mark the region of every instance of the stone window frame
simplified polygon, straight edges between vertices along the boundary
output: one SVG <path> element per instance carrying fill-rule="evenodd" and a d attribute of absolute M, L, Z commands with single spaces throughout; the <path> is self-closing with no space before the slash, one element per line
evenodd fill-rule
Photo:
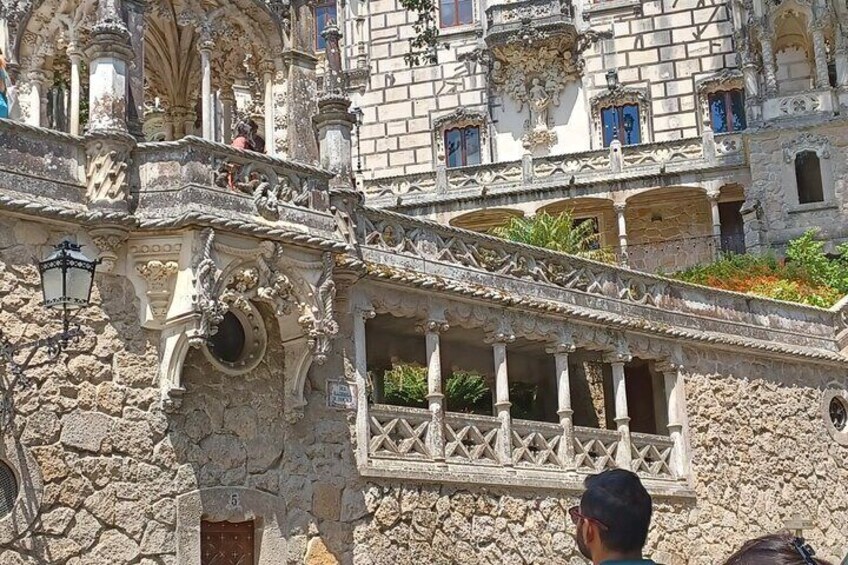
<path fill-rule="evenodd" d="M 481 154 L 480 165 L 490 164 L 490 150 L 489 146 L 491 138 L 489 127 L 489 120 L 488 113 L 484 110 L 460 106 L 451 113 L 432 119 L 431 130 L 433 135 L 434 159 L 434 165 L 447 167 L 445 141 L 445 133 L 449 130 L 470 127 L 479 127 L 480 149 Z"/>
<path fill-rule="evenodd" d="M 272 565 L 280 562 L 280 556 L 287 556 L 286 517 L 286 504 L 283 498 L 254 489 L 243 487 L 211 487 L 185 493 L 177 497 L 176 502 L 176 565 L 201 565 L 201 520 L 239 522 L 253 520 L 255 524 L 254 543 L 255 565 Z"/>
<path fill-rule="evenodd" d="M 28 449 L 9 434 L 5 434 L 0 446 L 0 459 L 13 471 L 18 488 L 17 497 L 11 512 L 0 519 L 0 544 L 7 544 L 18 538 L 24 534 L 39 514 L 44 490 L 43 479 L 38 465 Z"/>
<path fill-rule="evenodd" d="M 603 133 L 602 110 L 608 108 L 633 104 L 637 105 L 640 119 L 640 141 L 635 146 L 652 143 L 653 137 L 650 100 L 646 90 L 624 86 L 620 86 L 612 90 L 607 90 L 592 97 L 590 101 L 592 128 L 594 133 L 593 137 L 595 149 L 606 149 L 603 142 Z"/>
<path fill-rule="evenodd" d="M 734 69 L 724 69 L 719 72 L 700 79 L 696 81 L 695 89 L 697 94 L 697 100 L 700 116 L 698 123 L 699 130 L 703 133 L 706 129 L 712 129 L 711 118 L 709 104 L 709 96 L 716 93 L 734 90 L 739 90 L 743 92 L 743 100 L 745 95 L 744 80 L 741 71 Z M 748 119 L 746 106 L 746 121 Z"/>
<path fill-rule="evenodd" d="M 836 207 L 833 176 L 832 149 L 830 140 L 823 136 L 808 132 L 802 134 L 796 138 L 783 143 L 783 173 L 786 203 L 786 208 L 789 213 L 817 210 Z M 795 159 L 798 154 L 806 151 L 814 152 L 818 156 L 820 165 L 823 195 L 823 201 L 800 204 L 795 167 Z"/>
<path fill-rule="evenodd" d="M 824 390 L 821 398 L 820 409 L 825 428 L 830 436 L 840 445 L 844 446 L 848 446 L 848 428 L 840 431 L 832 423 L 829 410 L 831 401 L 836 398 L 841 399 L 844 404 L 848 407 L 848 389 L 840 386 L 832 386 Z"/>

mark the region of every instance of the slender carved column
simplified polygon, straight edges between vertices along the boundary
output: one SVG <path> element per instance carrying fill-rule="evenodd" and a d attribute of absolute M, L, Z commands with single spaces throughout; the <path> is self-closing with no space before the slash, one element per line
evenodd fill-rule
<path fill-rule="evenodd" d="M 820 19 L 816 19 L 812 24 L 812 33 L 814 56 L 816 83 L 816 88 L 825 88 L 829 87 L 828 65 L 823 26 L 825 22 Z"/>
<path fill-rule="evenodd" d="M 201 58 L 201 75 L 202 81 L 201 85 L 202 137 L 207 140 L 214 140 L 212 117 L 212 85 L 211 56 L 213 47 L 213 43 L 209 36 L 201 39 L 198 48 Z"/>
<path fill-rule="evenodd" d="M 575 462 L 573 414 L 570 392 L 570 379 L 568 363 L 569 354 L 575 350 L 575 346 L 569 342 L 564 342 L 547 349 L 548 352 L 554 355 L 556 371 L 558 402 L 558 414 L 563 431 L 559 447 L 559 456 L 567 468 L 574 468 Z"/>
<path fill-rule="evenodd" d="M 80 135 L 80 98 L 81 88 L 80 67 L 83 55 L 76 43 L 72 43 L 68 48 L 68 55 L 70 62 L 70 125 L 69 132 L 73 135 Z"/>
<path fill-rule="evenodd" d="M 619 239 L 620 257 L 619 261 L 623 265 L 627 265 L 627 248 L 628 244 L 627 237 L 625 212 L 626 210 L 626 204 L 622 202 L 614 204 L 614 208 L 617 215 L 618 235 Z"/>
<path fill-rule="evenodd" d="M 272 61 L 265 61 L 262 66 L 263 72 L 264 96 L 264 126 L 265 148 L 266 154 L 271 155 L 275 154 L 274 145 L 274 106 L 273 91 L 274 65 Z"/>
<path fill-rule="evenodd" d="M 837 86 L 842 87 L 848 86 L 848 47 L 845 36 L 838 29 L 835 33 L 836 39 L 835 59 L 837 79 Z"/>
<path fill-rule="evenodd" d="M 775 62 L 771 39 L 766 31 L 760 39 L 762 59 L 763 61 L 763 71 L 765 82 L 765 90 L 767 96 L 774 96 L 777 92 L 777 86 Z"/>
<path fill-rule="evenodd" d="M 676 478 L 685 477 L 688 472 L 688 459 L 683 431 L 683 424 L 685 409 L 685 398 L 684 379 L 681 365 L 667 362 L 658 364 L 657 368 L 664 376 L 667 405 L 669 435 L 673 442 L 673 448 L 671 460 L 671 470 Z"/>
<path fill-rule="evenodd" d="M 41 71 L 33 71 L 27 74 L 30 83 L 29 104 L 30 109 L 27 124 L 39 127 L 47 127 L 45 116 L 46 114 L 46 105 L 44 99 L 46 89 L 47 79 L 46 74 Z"/>
<path fill-rule="evenodd" d="M 508 331 L 498 331 L 488 337 L 487 342 L 493 346 L 496 393 L 495 409 L 500 422 L 500 432 L 498 438 L 498 452 L 503 466 L 512 466 L 512 426 L 510 410 L 511 404 L 509 397 L 509 386 L 507 362 L 507 344 L 515 342 L 515 336 Z"/>
<path fill-rule="evenodd" d="M 356 456 L 359 463 L 364 464 L 368 459 L 368 452 L 370 440 L 369 433 L 370 428 L 367 383 L 366 324 L 366 320 L 375 317 L 375 312 L 370 309 L 356 309 L 354 313 L 353 333 L 355 360 L 354 366 L 357 410 L 356 419 L 356 433 L 357 443 Z"/>
<path fill-rule="evenodd" d="M 444 430 L 444 395 L 442 391 L 442 373 L 441 364 L 440 333 L 447 331 L 450 326 L 442 319 L 432 319 L 425 322 L 420 329 L 425 335 L 428 370 L 428 392 L 427 396 L 431 419 L 428 436 L 428 441 L 431 454 L 435 461 L 445 461 Z"/>
<path fill-rule="evenodd" d="M 615 404 L 615 420 L 620 437 L 619 444 L 616 454 L 616 462 L 619 468 L 631 469 L 632 455 L 631 438 L 626 390 L 626 382 L 624 365 L 633 358 L 627 353 L 618 352 L 607 355 L 605 361 L 611 363 Z"/>
<path fill-rule="evenodd" d="M 232 131 L 233 111 L 235 103 L 235 97 L 231 86 L 227 85 L 220 91 L 220 95 L 222 111 L 221 118 L 222 122 L 221 133 L 222 137 L 221 142 L 228 145 L 232 140 Z"/>
<path fill-rule="evenodd" d="M 121 15 L 122 11 L 119 0 L 106 0 L 98 4 L 97 13 L 98 21 L 92 29 L 92 39 L 87 53 L 90 63 L 89 94 L 89 133 L 124 134 L 128 133 L 127 118 L 128 92 L 128 66 L 134 55 L 130 47 L 130 34 Z"/>
<path fill-rule="evenodd" d="M 713 246 L 713 257 L 717 258 L 721 250 L 721 226 L 719 204 L 720 191 L 708 191 L 706 195 L 710 205 L 712 224 Z"/>

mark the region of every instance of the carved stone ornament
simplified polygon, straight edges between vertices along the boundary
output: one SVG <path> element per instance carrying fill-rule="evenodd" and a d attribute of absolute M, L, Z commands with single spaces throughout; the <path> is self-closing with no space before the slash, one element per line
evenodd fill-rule
<path fill-rule="evenodd" d="M 320 260 L 291 256 L 297 252 L 280 244 L 268 241 L 247 248 L 231 246 L 217 241 L 215 232 L 207 228 L 195 240 L 191 272 L 190 296 L 172 298 L 181 302 L 188 298 L 189 309 L 185 312 L 172 307 L 163 329 L 162 391 L 167 405 L 175 407 L 179 400 L 182 364 L 189 346 L 204 348 L 228 311 L 239 318 L 248 333 L 263 343 L 254 355 L 227 368 L 229 374 L 239 374 L 255 366 L 264 351 L 265 331 L 255 305 L 265 303 L 271 307 L 277 320 L 286 358 L 286 418 L 293 421 L 299 418 L 306 403 L 303 392 L 307 372 L 313 362 L 321 364 L 326 360 L 332 339 L 338 332 L 338 325 L 334 317 L 335 284 L 332 278 L 334 261 L 331 253 L 325 253 Z"/>
<path fill-rule="evenodd" d="M 550 115 L 552 108 L 559 105 L 561 95 L 568 83 L 578 78 L 582 71 L 582 62 L 576 50 L 542 44 L 529 48 L 519 44 L 511 44 L 500 47 L 496 50 L 492 70 L 492 80 L 499 94 L 508 96 L 517 103 L 519 114 L 527 107 L 530 117 L 525 124 L 525 132 L 547 132 L 550 128 Z M 529 136 L 527 141 L 548 140 L 544 136 Z"/>
<path fill-rule="evenodd" d="M 820 159 L 829 159 L 831 155 L 831 145 L 829 140 L 823 136 L 808 132 L 806 132 L 794 138 L 783 143 L 784 159 L 786 163 L 791 163 L 797 154 L 804 151 L 811 151 L 817 154 Z"/>
<path fill-rule="evenodd" d="M 696 91 L 698 95 L 702 123 L 704 128 L 709 127 L 711 123 L 709 104 L 709 96 L 714 93 L 733 90 L 742 90 L 744 86 L 743 76 L 740 70 L 726 68 L 714 74 L 696 81 Z"/>
<path fill-rule="evenodd" d="M 127 228 L 120 226 L 111 226 L 105 225 L 89 230 L 94 244 L 99 249 L 99 259 L 102 261 L 98 269 L 103 272 L 109 273 L 113 272 L 118 257 L 117 252 L 117 248 L 126 241 L 128 234 Z"/>
<path fill-rule="evenodd" d="M 159 321 L 163 320 L 166 316 L 171 294 L 171 284 L 173 277 L 177 274 L 179 267 L 177 261 L 162 261 L 153 259 L 136 265 L 136 269 L 139 274 L 147 283 L 146 293 L 153 318 Z"/>
<path fill-rule="evenodd" d="M 481 147 L 485 146 L 488 142 L 488 115 L 486 111 L 461 106 L 452 112 L 434 119 L 432 127 L 437 151 L 436 152 L 437 158 L 440 163 L 444 162 L 446 158 L 445 141 L 445 133 L 448 129 L 471 127 L 478 127 L 480 132 L 480 141 Z M 481 153 L 486 154 L 485 150 Z"/>
<path fill-rule="evenodd" d="M 113 208 L 126 208 L 128 198 L 127 169 L 130 161 L 129 157 L 134 145 L 134 141 L 130 136 L 112 135 L 92 137 L 86 142 L 87 174 L 87 182 L 86 195 L 89 203 L 97 206 Z"/>
<path fill-rule="evenodd" d="M 216 171 L 213 181 L 217 187 L 244 193 L 252 196 L 257 215 L 272 221 L 280 220 L 283 205 L 288 204 L 294 206 L 307 208 L 312 207 L 312 193 L 314 189 L 308 180 L 297 177 L 285 176 L 279 176 L 272 171 L 257 167 L 252 164 L 243 165 L 229 161 L 222 161 Z"/>

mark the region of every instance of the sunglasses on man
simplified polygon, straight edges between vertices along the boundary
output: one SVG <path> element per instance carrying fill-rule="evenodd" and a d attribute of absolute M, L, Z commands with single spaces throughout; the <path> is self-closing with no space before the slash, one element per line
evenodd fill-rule
<path fill-rule="evenodd" d="M 609 530 L 610 528 L 600 520 L 587 516 L 581 513 L 579 504 L 568 508 L 568 513 L 571 519 L 575 526 L 579 525 L 579 522 L 582 520 L 594 523 L 601 528 L 605 530 Z"/>

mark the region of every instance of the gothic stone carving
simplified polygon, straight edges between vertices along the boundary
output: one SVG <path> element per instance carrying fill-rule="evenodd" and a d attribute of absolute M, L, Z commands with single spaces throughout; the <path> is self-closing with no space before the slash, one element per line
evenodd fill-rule
<path fill-rule="evenodd" d="M 593 129 L 596 133 L 596 147 L 603 147 L 603 129 L 601 121 L 601 113 L 604 108 L 632 104 L 638 105 L 639 112 L 640 128 L 643 143 L 648 141 L 649 123 L 649 106 L 646 94 L 642 90 L 621 86 L 614 89 L 603 92 L 589 99 L 593 124 Z"/>
<path fill-rule="evenodd" d="M 307 208 L 312 207 L 312 195 L 315 190 L 309 180 L 305 180 L 295 176 L 277 175 L 274 171 L 257 167 L 251 164 L 244 165 L 228 161 L 222 161 L 215 173 L 213 181 L 215 185 L 220 188 L 241 192 L 252 196 L 257 214 L 266 219 L 274 221 L 279 220 L 284 204 Z"/>
<path fill-rule="evenodd" d="M 785 162 L 790 163 L 794 160 L 797 154 L 804 151 L 811 151 L 816 153 L 821 159 L 828 159 L 831 155 L 831 147 L 830 142 L 826 137 L 809 132 L 805 132 L 793 139 L 784 142 L 783 146 L 784 158 Z"/>
<path fill-rule="evenodd" d="M 733 69 L 722 69 L 722 70 L 710 76 L 696 82 L 696 90 L 698 94 L 703 129 L 710 127 L 711 122 L 709 104 L 709 96 L 713 93 L 743 88 L 743 77 L 740 71 Z"/>
<path fill-rule="evenodd" d="M 462 106 L 452 112 L 434 119 L 432 124 L 437 152 L 436 150 L 437 158 L 439 163 L 444 163 L 446 158 L 445 139 L 445 132 L 450 129 L 478 126 L 480 131 L 480 140 L 481 146 L 485 146 L 488 142 L 488 115 L 486 111 L 473 109 Z"/>
<path fill-rule="evenodd" d="M 146 293 L 153 318 L 158 321 L 162 321 L 167 313 L 167 309 L 170 302 L 172 280 L 178 271 L 178 263 L 174 261 L 162 261 L 153 259 L 146 262 L 140 263 L 135 267 L 137 271 L 147 284 Z"/>
<path fill-rule="evenodd" d="M 127 204 L 128 193 L 127 182 L 127 170 L 130 153 L 133 147 L 133 138 L 126 139 L 122 136 L 99 136 L 90 140 L 86 145 L 87 167 L 87 185 L 86 196 L 90 203 L 99 206 L 125 208 Z"/>

